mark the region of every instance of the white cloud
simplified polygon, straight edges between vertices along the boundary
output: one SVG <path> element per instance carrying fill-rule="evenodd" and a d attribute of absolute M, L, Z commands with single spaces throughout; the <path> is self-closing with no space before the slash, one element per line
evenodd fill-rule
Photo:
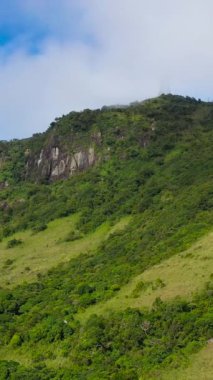
<path fill-rule="evenodd" d="M 73 1 L 62 1 L 63 5 L 60 9 L 61 19 L 63 10 L 66 14 L 63 26 L 65 37 L 63 44 L 54 38 L 46 40 L 39 55 L 29 55 L 22 49 L 5 58 L 0 52 L 0 138 L 26 137 L 35 132 L 45 130 L 55 117 L 73 110 L 101 106 L 105 104 L 122 103 L 157 95 L 161 92 L 173 92 L 207 99 L 211 97 L 213 84 L 213 55 L 212 42 L 213 26 L 211 19 L 213 12 L 213 4 L 211 0 L 186 0 L 148 0 L 79 0 L 78 4 L 81 14 L 80 27 L 95 39 L 96 43 L 73 41 L 72 32 Z M 41 10 L 42 2 L 31 1 L 29 11 L 38 12 L 45 21 L 45 15 L 53 26 L 56 19 L 48 18 L 48 8 Z"/>

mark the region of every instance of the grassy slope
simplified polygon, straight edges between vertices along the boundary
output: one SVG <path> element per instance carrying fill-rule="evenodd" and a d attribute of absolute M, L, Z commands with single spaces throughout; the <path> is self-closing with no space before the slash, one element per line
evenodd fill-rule
<path fill-rule="evenodd" d="M 172 370 L 167 373 L 160 375 L 159 373 L 157 379 L 161 380 L 212 380 L 213 368 L 213 342 L 209 342 L 208 345 L 199 352 L 195 354 L 190 358 L 190 362 L 187 368 L 180 368 Z M 156 379 L 155 377 L 149 379 L 152 380 Z"/>
<path fill-rule="evenodd" d="M 114 297 L 103 303 L 92 306 L 86 309 L 84 313 L 79 313 L 76 317 L 83 321 L 93 313 L 101 314 L 112 311 L 112 309 L 117 310 L 125 309 L 128 307 L 135 307 L 139 308 L 144 307 L 150 307 L 156 298 L 159 297 L 163 300 L 169 300 L 177 296 L 180 296 L 188 299 L 197 291 L 202 289 L 213 273 L 213 231 L 201 239 L 189 249 L 166 260 L 161 263 L 150 268 L 140 275 L 133 278 L 133 280 L 126 285 L 122 287 L 118 294 Z M 162 280 L 165 285 L 154 290 L 149 286 L 146 290 L 142 290 L 135 298 L 133 294 L 135 288 L 141 281 L 145 282 L 151 282 L 155 285 L 157 279 Z"/>
<path fill-rule="evenodd" d="M 76 317 L 81 323 L 85 322 L 90 315 L 94 313 L 101 314 L 106 314 L 112 310 L 123 310 L 129 307 L 150 307 L 155 299 L 159 296 L 165 300 L 171 299 L 178 295 L 189 298 L 196 291 L 202 289 L 213 271 L 213 231 L 201 239 L 189 249 L 166 260 L 160 264 L 154 266 L 140 275 L 133 278 L 131 282 L 121 288 L 116 297 L 112 298 L 105 302 L 93 306 L 89 306 L 85 311 L 77 314 Z M 66 242 L 57 243 L 60 238 L 62 241 L 69 231 L 74 228 L 78 219 L 77 215 L 76 215 L 49 222 L 47 230 L 33 236 L 30 231 L 15 234 L 14 237 L 21 238 L 24 240 L 24 245 L 10 250 L 6 249 L 6 238 L 1 244 L 2 250 L 1 261 L 4 262 L 8 254 L 16 259 L 14 266 L 10 271 L 4 269 L 2 278 L 5 283 L 10 277 L 11 285 L 14 285 L 24 280 L 31 280 L 35 278 L 38 271 L 44 272 L 61 261 L 65 261 L 99 245 L 101 241 L 106 238 L 112 233 L 123 228 L 128 224 L 130 217 L 124 217 L 112 227 L 106 222 L 93 233 L 88 234 L 82 239 L 73 242 L 65 243 Z M 26 347 L 16 348 L 9 346 L 0 350 L 0 360 L 14 360 L 26 366 L 33 366 L 31 353 L 26 351 Z M 56 342 L 46 345 L 47 349 L 51 347 L 57 358 L 45 360 L 46 365 L 50 368 L 69 367 L 69 359 L 62 356 L 61 351 Z M 146 291 L 142 291 L 139 297 L 135 298 L 132 294 L 137 285 L 141 280 L 155 282 L 159 277 L 167 286 L 153 290 L 149 287 Z M 23 265 L 34 265 L 34 271 L 27 273 L 23 270 Z M 33 252 L 28 247 L 33 244 L 34 248 L 39 256 L 36 261 Z M 199 359 L 205 363 L 205 350 L 200 352 L 201 358 Z M 46 260 L 40 261 L 43 257 L 42 252 L 42 248 L 46 248 Z M 176 380 L 183 380 L 181 377 Z M 48 240 L 48 250 L 46 247 Z"/>
<path fill-rule="evenodd" d="M 112 227 L 108 222 L 104 223 L 93 232 L 85 235 L 81 239 L 70 242 L 64 241 L 69 232 L 75 229 L 75 225 L 78 220 L 78 214 L 55 220 L 49 223 L 47 229 L 37 234 L 33 234 L 29 230 L 17 233 L 13 236 L 0 242 L 0 259 L 1 281 L 1 286 L 12 287 L 25 281 L 30 282 L 36 279 L 39 273 L 43 273 L 49 269 L 56 266 L 61 262 L 65 262 L 79 255 L 96 249 L 101 242 L 116 230 L 124 228 L 128 223 L 130 218 L 126 217 L 122 218 L 117 224 Z M 23 244 L 7 250 L 7 241 L 14 238 L 23 240 Z M 10 265 L 6 265 L 9 258 L 12 262 Z"/>

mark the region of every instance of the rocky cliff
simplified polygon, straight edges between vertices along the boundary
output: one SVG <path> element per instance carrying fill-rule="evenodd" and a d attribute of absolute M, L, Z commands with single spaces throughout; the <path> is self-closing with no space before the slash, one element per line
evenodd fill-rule
<path fill-rule="evenodd" d="M 175 125 L 180 134 L 183 128 L 189 128 L 195 118 L 199 121 L 199 117 L 202 117 L 202 122 L 208 122 L 211 104 L 202 104 L 194 99 L 180 96 L 162 95 L 161 97 L 143 102 L 136 102 L 125 108 L 121 107 L 104 107 L 100 110 L 85 110 L 81 112 L 72 112 L 65 116 L 55 119 L 45 133 L 35 134 L 32 138 L 7 142 L 0 141 L 0 188 L 7 186 L 11 181 L 30 180 L 37 182 L 43 181 L 52 182 L 56 180 L 68 178 L 95 165 L 100 162 L 115 157 L 118 161 L 138 154 L 141 149 L 146 149 L 150 141 L 160 137 L 166 127 L 166 134 L 164 138 L 167 148 L 172 147 L 174 141 L 169 140 L 171 125 Z M 179 120 L 184 115 L 185 119 L 179 126 Z"/>
<path fill-rule="evenodd" d="M 90 146 L 81 150 L 81 149 L 75 152 L 68 152 L 61 147 L 55 145 L 53 146 L 51 145 L 43 149 L 36 155 L 32 155 L 30 151 L 28 152 L 28 156 L 26 164 L 26 177 L 29 178 L 33 172 L 38 178 L 51 180 L 67 178 L 75 173 L 86 169 L 91 166 L 95 164 L 97 158 L 95 154 L 95 150 L 94 146 Z"/>
<path fill-rule="evenodd" d="M 4 188 L 12 179 L 25 180 L 32 180 L 36 182 L 45 181 L 51 182 L 60 179 L 65 179 L 94 165 L 100 160 L 102 149 L 102 137 L 101 132 L 97 127 L 93 125 L 93 120 L 88 124 L 86 115 L 96 115 L 96 111 L 87 111 L 80 113 L 75 112 L 63 117 L 52 123 L 48 130 L 41 134 L 34 134 L 32 138 L 21 140 L 14 140 L 10 142 L 0 141 L 0 188 Z M 86 119 L 80 122 L 82 115 Z"/>

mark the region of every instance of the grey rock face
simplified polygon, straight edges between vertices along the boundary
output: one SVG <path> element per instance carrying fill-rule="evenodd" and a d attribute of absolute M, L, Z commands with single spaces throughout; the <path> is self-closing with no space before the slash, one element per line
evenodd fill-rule
<path fill-rule="evenodd" d="M 31 176 L 33 172 L 35 177 L 39 179 L 46 179 L 52 181 L 63 178 L 67 178 L 77 172 L 82 171 L 95 164 L 96 160 L 95 149 L 91 145 L 89 148 L 80 150 L 72 153 L 63 152 L 63 150 L 58 146 L 52 146 L 42 149 L 37 157 L 29 157 L 26 165 L 27 177 Z"/>

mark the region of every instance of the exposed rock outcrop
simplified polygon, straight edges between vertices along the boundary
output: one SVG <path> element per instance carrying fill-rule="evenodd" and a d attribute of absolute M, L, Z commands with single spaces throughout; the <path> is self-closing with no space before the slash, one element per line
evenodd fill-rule
<path fill-rule="evenodd" d="M 58 146 L 48 146 L 45 150 L 45 148 L 40 151 L 39 155 L 35 156 L 29 155 L 26 165 L 26 176 L 28 177 L 35 176 L 39 179 L 46 179 L 52 181 L 58 179 L 68 178 L 70 176 L 79 171 L 82 171 L 95 164 L 97 159 L 94 147 L 90 146 L 89 148 L 80 150 L 72 153 L 65 152 Z"/>

